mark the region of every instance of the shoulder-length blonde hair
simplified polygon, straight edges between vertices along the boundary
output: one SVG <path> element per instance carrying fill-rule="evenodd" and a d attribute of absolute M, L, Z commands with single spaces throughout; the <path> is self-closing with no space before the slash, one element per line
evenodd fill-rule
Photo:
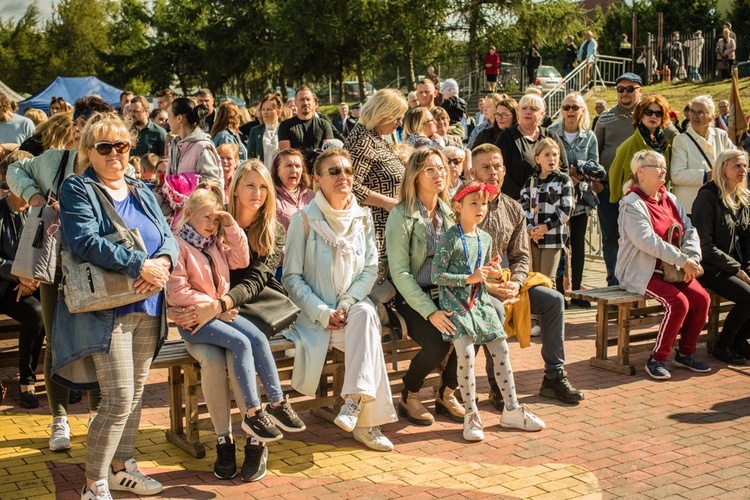
<path fill-rule="evenodd" d="M 576 105 L 582 108 L 583 112 L 579 118 L 577 125 L 579 130 L 590 130 L 591 119 L 589 113 L 588 107 L 582 95 L 578 92 L 572 92 L 567 95 L 563 101 L 570 99 L 576 99 Z M 555 124 L 561 124 L 564 120 L 562 110 L 555 119 Z M 562 103 L 560 108 L 562 109 Z"/>
<path fill-rule="evenodd" d="M 408 139 L 409 136 L 415 134 L 420 135 L 427 120 L 426 116 L 430 109 L 420 106 L 418 106 L 407 110 L 403 120 L 403 126 L 404 140 Z"/>
<path fill-rule="evenodd" d="M 421 172 L 425 169 L 425 165 L 428 159 L 434 155 L 439 157 L 445 169 L 446 181 L 443 189 L 439 194 L 439 198 L 449 204 L 449 183 L 447 178 L 448 172 L 447 160 L 442 151 L 436 148 L 417 148 L 411 155 L 405 168 L 400 190 L 400 201 L 408 211 L 412 211 L 416 208 L 418 197 L 417 178 Z"/>
<path fill-rule="evenodd" d="M 262 162 L 257 159 L 250 159 L 241 164 L 236 170 L 231 182 L 229 192 L 228 212 L 237 220 L 239 207 L 236 201 L 236 192 L 238 184 L 244 181 L 244 177 L 252 171 L 258 172 L 266 185 L 267 191 L 266 199 L 248 228 L 244 228 L 247 236 L 250 249 L 260 256 L 272 255 L 275 249 L 276 223 L 276 199 L 274 185 L 271 175 Z"/>
<path fill-rule="evenodd" d="M 375 130 L 375 128 L 385 122 L 394 121 L 404 115 L 408 108 L 408 104 L 401 92 L 395 89 L 386 88 L 378 90 L 361 108 L 359 122 L 369 130 Z"/>
<path fill-rule="evenodd" d="M 131 146 L 136 142 L 133 132 L 117 113 L 113 112 L 108 112 L 94 115 L 88 120 L 81 133 L 81 137 L 79 147 L 77 151 L 77 166 L 80 173 L 90 165 L 89 154 L 89 150 L 106 134 L 113 133 L 120 139 L 130 141 Z"/>
<path fill-rule="evenodd" d="M 68 111 L 63 111 L 57 113 L 36 128 L 35 135 L 37 134 L 41 137 L 42 146 L 44 151 L 55 148 L 58 149 L 68 149 L 72 147 L 72 112 Z"/>
<path fill-rule="evenodd" d="M 750 206 L 750 190 L 748 190 L 747 179 L 736 185 L 733 191 L 729 191 L 725 174 L 725 170 L 730 161 L 739 157 L 743 157 L 748 163 L 748 153 L 742 150 L 729 149 L 722 152 L 717 157 L 716 162 L 719 166 L 718 171 L 718 175 L 713 176 L 713 180 L 719 190 L 719 196 L 725 206 L 730 210 L 735 211 Z"/>
<path fill-rule="evenodd" d="M 225 130 L 229 130 L 236 134 L 238 131 L 240 125 L 241 117 L 239 109 L 237 105 L 229 100 L 221 103 L 216 114 L 215 121 L 211 129 L 210 134 L 211 138 L 213 138 L 219 133 Z"/>

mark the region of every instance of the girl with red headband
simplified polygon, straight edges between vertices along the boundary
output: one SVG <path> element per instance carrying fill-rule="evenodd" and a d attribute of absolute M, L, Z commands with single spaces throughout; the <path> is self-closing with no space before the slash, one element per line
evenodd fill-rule
<path fill-rule="evenodd" d="M 487 214 L 489 195 L 497 193 L 497 187 L 468 180 L 460 186 L 454 198 L 454 210 L 457 214 L 458 224 L 445 231 L 436 249 L 432 272 L 432 282 L 439 286 L 440 308 L 451 313 L 450 319 L 456 327 L 456 333 L 443 332 L 443 339 L 453 343 L 458 359 L 458 379 L 466 410 L 463 435 L 467 441 L 480 441 L 484 438 L 483 425 L 476 405 L 474 361 L 475 351 L 474 345 L 486 344 L 493 358 L 497 381 L 505 402 L 505 407 L 500 422 L 501 427 L 516 428 L 529 431 L 538 431 L 545 427 L 545 423 L 517 401 L 506 335 L 484 284 L 487 279 L 502 279 L 502 270 L 497 260 L 490 260 L 492 240 L 490 235 L 477 227 Z"/>

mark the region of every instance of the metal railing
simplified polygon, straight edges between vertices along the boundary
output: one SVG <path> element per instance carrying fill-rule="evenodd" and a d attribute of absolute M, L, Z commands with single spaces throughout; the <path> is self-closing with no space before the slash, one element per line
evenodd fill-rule
<path fill-rule="evenodd" d="M 630 59 L 603 55 L 592 55 L 585 61 L 580 63 L 555 86 L 543 96 L 550 117 L 554 120 L 560 112 L 560 107 L 566 95 L 571 92 L 576 91 L 584 93 L 591 89 L 595 85 L 613 85 L 617 77 L 626 71 L 630 63 Z"/>

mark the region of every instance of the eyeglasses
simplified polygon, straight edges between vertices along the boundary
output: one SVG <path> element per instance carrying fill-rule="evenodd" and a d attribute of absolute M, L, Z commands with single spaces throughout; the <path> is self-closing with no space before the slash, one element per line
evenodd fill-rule
<path fill-rule="evenodd" d="M 329 167 L 327 170 L 328 175 L 334 177 L 339 176 L 342 172 L 348 177 L 354 176 L 354 170 L 352 166 L 346 167 L 341 167 L 335 166 L 337 167 Z"/>
<path fill-rule="evenodd" d="M 463 157 L 458 157 L 454 158 L 447 158 L 448 163 L 453 164 L 459 165 L 463 163 L 464 159 Z"/>
<path fill-rule="evenodd" d="M 701 110 L 692 110 L 692 108 L 689 112 L 699 117 L 699 118 L 703 118 L 709 115 L 710 114 L 705 111 Z"/>
<path fill-rule="evenodd" d="M 510 113 L 495 113 L 494 115 L 495 117 L 500 119 L 503 120 L 507 119 L 507 118 L 512 116 L 512 114 Z"/>
<path fill-rule="evenodd" d="M 424 122 L 425 124 L 425 125 L 436 122 L 436 119 L 433 118 Z"/>
<path fill-rule="evenodd" d="M 665 166 L 660 165 L 656 164 L 643 164 L 645 165 L 640 165 L 641 168 L 652 168 L 662 170 L 667 170 L 667 167 Z"/>
<path fill-rule="evenodd" d="M 96 149 L 97 153 L 103 156 L 107 156 L 110 155 L 113 149 L 113 147 L 117 154 L 123 154 L 128 152 L 131 148 L 130 142 L 126 141 L 118 141 L 114 143 L 104 142 L 95 143 L 92 148 Z"/>
<path fill-rule="evenodd" d="M 446 171 L 445 167 L 441 166 L 439 167 L 429 167 L 423 170 L 426 176 L 431 178 L 436 176 L 438 175 L 442 176 L 444 175 Z"/>
<path fill-rule="evenodd" d="M 571 111 L 569 110 L 577 111 L 581 109 L 581 107 L 577 105 L 563 105 L 562 108 L 563 111 Z"/>
<path fill-rule="evenodd" d="M 636 90 L 642 88 L 639 86 L 631 86 L 633 85 L 625 87 L 623 86 L 617 86 L 616 89 L 618 93 L 623 93 L 627 92 L 628 93 L 632 93 Z"/>
<path fill-rule="evenodd" d="M 661 118 L 664 116 L 664 112 L 660 110 L 645 109 L 643 113 L 646 116 L 655 116 L 659 118 Z"/>

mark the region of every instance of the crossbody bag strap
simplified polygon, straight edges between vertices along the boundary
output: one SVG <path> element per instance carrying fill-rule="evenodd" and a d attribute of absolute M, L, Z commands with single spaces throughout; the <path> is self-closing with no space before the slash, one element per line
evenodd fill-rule
<path fill-rule="evenodd" d="M 55 195 L 59 198 L 60 194 L 61 186 L 65 178 L 64 172 L 65 172 L 70 154 L 70 150 L 66 149 L 61 160 L 58 171 L 55 184 L 56 184 L 56 191 Z"/>
<path fill-rule="evenodd" d="M 703 157 L 706 161 L 710 169 L 714 168 L 713 167 L 711 162 L 708 158 L 704 151 L 697 142 L 692 136 L 691 134 L 687 133 L 686 134 L 689 138 L 695 145 L 700 152 Z"/>
<path fill-rule="evenodd" d="M 123 237 L 131 240 L 135 240 L 126 224 L 119 214 L 116 211 L 112 202 L 104 192 L 102 188 L 93 182 L 92 186 L 99 199 L 100 204 L 111 221 L 116 228 L 118 233 Z"/>

